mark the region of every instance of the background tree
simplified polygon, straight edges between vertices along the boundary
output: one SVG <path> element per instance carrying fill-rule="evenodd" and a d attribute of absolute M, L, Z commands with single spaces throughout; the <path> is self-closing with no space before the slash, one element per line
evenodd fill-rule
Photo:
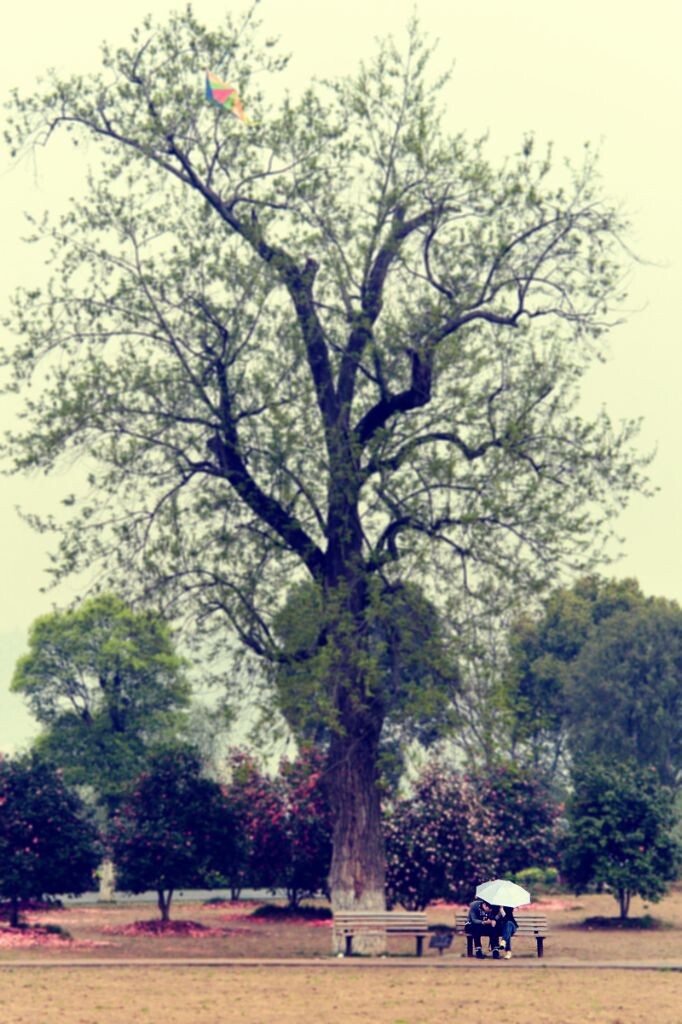
<path fill-rule="evenodd" d="M 64 770 L 66 780 L 71 784 L 91 786 L 110 809 L 126 783 L 139 774 L 152 748 L 181 732 L 183 710 L 189 705 L 190 688 L 184 673 L 184 661 L 176 655 L 168 626 L 156 612 L 136 611 L 122 599 L 109 594 L 87 599 L 75 610 L 51 613 L 35 620 L 29 635 L 29 652 L 17 662 L 11 688 L 24 696 L 31 711 L 44 730 L 36 742 L 36 749 Z"/>
<path fill-rule="evenodd" d="M 605 763 L 630 761 L 642 767 L 655 766 L 661 784 L 678 793 L 682 785 L 682 609 L 674 602 L 659 598 L 651 598 L 629 609 L 618 611 L 604 620 L 586 642 L 575 662 L 569 693 L 570 713 L 569 741 L 578 760 L 592 754 Z"/>
<path fill-rule="evenodd" d="M 10 926 L 18 927 L 21 901 L 51 895 L 68 893 L 76 895 L 96 887 L 95 872 L 103 853 L 97 830 L 80 799 L 66 787 L 59 773 L 35 754 L 13 759 L 0 756 L 0 896 L 10 902 Z"/>
<path fill-rule="evenodd" d="M 617 900 L 621 919 L 627 917 L 632 896 L 636 894 L 648 900 L 657 901 L 667 892 L 669 882 L 676 878 L 680 860 L 680 848 L 670 833 L 673 817 L 670 794 L 658 781 L 655 769 L 643 770 L 631 764 L 605 765 L 593 762 L 579 767 L 574 771 L 574 790 L 567 804 L 568 832 L 562 844 L 564 854 L 563 875 L 576 893 L 585 892 L 590 885 L 606 884 Z"/>
<path fill-rule="evenodd" d="M 512 740 L 517 711 L 509 698 L 510 626 L 512 611 L 503 612 L 482 619 L 471 606 L 472 602 L 463 602 L 457 618 L 460 655 L 458 662 L 460 680 L 454 699 L 456 725 L 443 746 L 443 756 L 452 758 L 472 771 L 492 769 L 502 758 L 513 759 L 519 755 Z"/>
<path fill-rule="evenodd" d="M 444 135 L 437 106 L 443 82 L 427 80 L 428 48 L 413 25 L 403 54 L 389 41 L 353 78 L 309 88 L 299 100 L 283 97 L 272 77 L 285 63 L 252 20 L 207 31 L 189 11 L 135 31 L 129 46 L 104 47 L 102 75 L 50 80 L 28 98 L 17 98 L 8 131 L 11 147 L 22 150 L 65 130 L 97 159 L 87 190 L 62 220 L 37 232 L 53 242 L 54 278 L 48 290 L 20 296 L 14 325 L 22 336 L 11 357 L 19 390 L 41 369 L 24 432 L 10 441 L 17 468 L 52 469 L 65 453 L 87 457 L 93 500 L 77 497 L 60 548 L 62 573 L 100 563 L 108 575 L 192 605 L 206 628 L 226 622 L 254 653 L 282 661 L 271 623 L 293 578 L 309 578 L 321 591 L 326 697 L 334 711 L 328 765 L 335 829 L 330 883 L 335 907 L 383 906 L 385 874 L 377 763 L 386 713 L 369 626 L 373 595 L 408 579 L 431 585 L 436 573 L 453 591 L 472 590 L 485 608 L 544 585 L 564 566 L 579 564 L 641 477 L 629 449 L 634 426 L 614 429 L 604 413 L 589 421 L 577 414 L 578 386 L 620 293 L 622 220 L 598 191 L 593 156 L 565 175 L 554 173 L 548 153 L 535 154 L 530 138 L 500 169 L 488 163 L 481 143 Z M 249 128 L 205 101 L 196 78 L 208 66 L 238 85 L 253 123 Z"/>
<path fill-rule="evenodd" d="M 598 636 L 612 615 L 639 607 L 646 600 L 635 580 L 611 580 L 592 575 L 577 580 L 571 587 L 558 588 L 544 601 L 540 615 L 517 618 L 510 626 L 510 657 L 505 674 L 505 699 L 510 725 L 510 752 L 517 759 L 525 760 L 554 776 L 560 766 L 565 770 L 571 711 L 571 694 L 577 660 L 586 643 L 594 636 Z"/>
<path fill-rule="evenodd" d="M 148 769 L 141 774 L 112 818 L 109 831 L 109 844 L 116 869 L 118 888 L 135 893 L 151 890 L 156 892 L 162 921 L 168 921 L 174 890 L 184 887 L 210 887 L 221 876 L 228 876 L 235 861 L 241 860 L 243 850 L 239 834 L 218 784 L 203 776 L 199 760 L 191 752 L 173 750 L 156 754 L 151 760 Z"/>

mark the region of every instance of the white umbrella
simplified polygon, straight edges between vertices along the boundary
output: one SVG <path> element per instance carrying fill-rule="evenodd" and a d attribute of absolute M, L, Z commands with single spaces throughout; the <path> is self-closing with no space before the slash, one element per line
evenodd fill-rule
<path fill-rule="evenodd" d="M 484 900 L 491 905 L 504 906 L 515 908 L 531 902 L 530 894 L 520 886 L 508 880 L 496 879 L 478 885 L 476 889 L 476 897 Z"/>

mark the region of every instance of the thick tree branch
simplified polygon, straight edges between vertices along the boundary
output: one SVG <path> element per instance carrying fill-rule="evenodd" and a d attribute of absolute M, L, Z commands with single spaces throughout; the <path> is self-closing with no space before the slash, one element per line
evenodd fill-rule
<path fill-rule="evenodd" d="M 356 443 L 363 448 L 389 420 L 394 415 L 427 405 L 431 397 L 432 369 L 432 350 L 426 347 L 421 354 L 415 349 L 408 350 L 411 361 L 411 386 L 400 393 L 381 398 L 360 420 L 353 431 Z"/>
<path fill-rule="evenodd" d="M 287 548 L 299 556 L 315 579 L 321 580 L 324 564 L 324 555 L 312 539 L 300 525 L 281 505 L 275 498 L 265 493 L 252 477 L 240 452 L 236 425 L 231 412 L 231 399 L 224 365 L 218 359 L 216 367 L 221 394 L 221 429 L 208 442 L 208 448 L 216 456 L 221 473 L 225 477 L 249 508 L 285 542 Z"/>
<path fill-rule="evenodd" d="M 344 409 L 350 410 L 359 361 L 365 348 L 372 338 L 374 325 L 382 310 L 384 286 L 391 266 L 399 253 L 402 242 L 421 227 L 433 222 L 442 211 L 440 208 L 429 209 L 406 221 L 404 207 L 396 207 L 388 238 L 378 251 L 362 286 L 360 312 L 353 318 L 352 327 L 339 372 L 338 385 L 339 404 Z"/>

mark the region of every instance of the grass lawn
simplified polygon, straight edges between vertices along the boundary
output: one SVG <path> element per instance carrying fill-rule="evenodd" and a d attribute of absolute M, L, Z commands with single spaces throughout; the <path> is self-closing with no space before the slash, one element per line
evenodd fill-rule
<path fill-rule="evenodd" d="M 443 958 L 430 949 L 417 969 L 402 970 L 377 964 L 328 961 L 330 945 L 329 926 L 320 922 L 276 920 L 251 917 L 252 906 L 176 904 L 175 921 L 193 921 L 204 927 L 181 926 L 183 931 L 152 934 L 135 922 L 157 918 L 154 906 L 138 905 L 69 908 L 31 915 L 29 922 L 60 926 L 71 934 L 70 941 L 55 935 L 9 934 L 0 930 L 1 1024 L 136 1024 L 146 1021 L 162 1024 L 232 1024 L 302 1024 L 338 1021 L 348 1024 L 438 1024 L 470 1019 L 485 1024 L 518 1018 L 555 1024 L 682 1024 L 682 972 L 552 969 L 552 961 L 572 959 L 582 962 L 634 960 L 662 963 L 682 962 L 682 886 L 660 904 L 649 906 L 635 900 L 631 916 L 653 915 L 660 927 L 644 930 L 589 928 L 584 920 L 614 915 L 617 903 L 608 896 L 564 897 L 536 906 L 547 911 L 551 929 L 541 970 L 514 970 L 514 966 L 535 959 L 533 940 L 518 940 L 511 962 L 477 962 L 466 969 L 440 970 L 434 966 L 460 963 L 465 943 L 459 935 Z M 197 966 L 73 967 L 65 969 L 11 967 L 18 961 L 120 960 L 133 957 L 195 958 Z M 214 957 L 266 957 L 273 962 L 266 967 L 202 968 L 201 960 Z M 431 923 L 452 924 L 454 907 L 435 907 L 428 910 Z M 390 953 L 413 955 L 414 940 L 392 939 Z M 291 968 L 276 964 L 286 957 L 314 958 L 317 965 Z"/>

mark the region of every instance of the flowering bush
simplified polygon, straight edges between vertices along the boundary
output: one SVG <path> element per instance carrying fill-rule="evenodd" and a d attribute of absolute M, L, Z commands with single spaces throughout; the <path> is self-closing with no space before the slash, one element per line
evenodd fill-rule
<path fill-rule="evenodd" d="M 477 771 L 471 778 L 479 802 L 486 807 L 496 847 L 496 873 L 503 878 L 531 867 L 548 867 L 557 864 L 559 839 L 558 821 L 562 808 L 551 796 L 546 785 L 532 773 L 509 763 Z"/>
<path fill-rule="evenodd" d="M 290 906 L 297 906 L 302 897 L 320 891 L 328 895 L 328 876 L 331 864 L 332 846 L 332 827 L 331 812 L 323 780 L 323 754 L 312 748 L 304 749 L 294 761 L 283 760 L 280 765 L 280 778 L 286 812 L 285 830 L 289 854 L 281 883 L 286 888 Z"/>
<path fill-rule="evenodd" d="M 479 800 L 476 790 L 467 777 L 434 762 L 426 767 L 419 776 L 409 797 L 396 801 L 385 816 L 385 832 L 387 851 L 387 901 L 390 906 L 399 903 L 409 910 L 422 909 L 437 898 L 458 902 L 471 900 L 477 883 L 494 875 L 497 855 L 491 816 Z"/>
<path fill-rule="evenodd" d="M 230 781 L 223 789 L 223 796 L 234 818 L 236 827 L 244 841 L 245 857 L 225 878 L 235 898 L 243 886 L 248 885 L 259 888 L 276 888 L 285 866 L 285 860 L 288 854 L 284 831 L 285 809 L 281 791 L 275 781 L 263 773 L 256 759 L 251 753 L 236 749 L 231 752 L 228 761 Z"/>
<path fill-rule="evenodd" d="M 141 774 L 112 820 L 109 839 L 119 888 L 137 893 L 152 889 L 156 891 L 162 920 L 168 920 L 173 892 L 178 888 L 211 886 L 218 875 L 225 873 L 233 861 L 239 861 L 242 854 L 239 838 L 227 803 L 218 784 L 202 776 L 200 763 L 194 755 L 185 751 L 169 751 L 153 759 L 148 770 Z"/>
<path fill-rule="evenodd" d="M 271 779 L 262 772 L 253 756 L 240 751 L 233 752 L 230 759 L 231 781 L 225 791 L 225 797 L 246 837 L 248 857 L 239 877 L 240 884 L 249 883 L 257 887 L 286 889 L 290 907 L 296 907 L 303 897 L 321 891 L 326 892 L 331 855 L 331 816 L 323 785 L 323 754 L 312 749 L 305 749 L 294 760 L 282 759 L 277 777 Z"/>
<path fill-rule="evenodd" d="M 76 894 L 96 887 L 94 874 L 102 855 L 97 829 L 87 817 L 85 808 L 79 798 L 65 786 L 58 771 L 34 755 L 13 759 L 0 757 L 0 896 L 8 901 L 10 924 L 17 928 L 21 902 L 46 895 L 69 892 Z"/>

